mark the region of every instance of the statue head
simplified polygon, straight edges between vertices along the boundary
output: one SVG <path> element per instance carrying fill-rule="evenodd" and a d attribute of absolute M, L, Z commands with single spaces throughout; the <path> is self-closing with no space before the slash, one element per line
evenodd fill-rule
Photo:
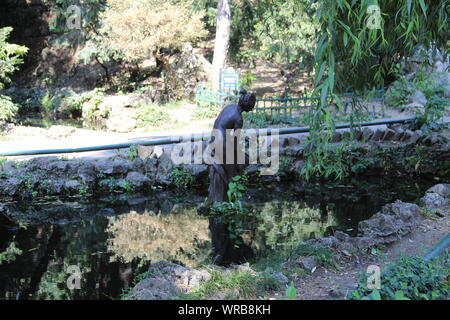
<path fill-rule="evenodd" d="M 248 94 L 246 90 L 242 90 L 239 92 L 241 96 L 240 96 L 238 104 L 242 109 L 244 111 L 248 112 L 252 111 L 255 106 L 256 102 L 256 98 L 254 94 L 253 93 L 249 94 Z"/>

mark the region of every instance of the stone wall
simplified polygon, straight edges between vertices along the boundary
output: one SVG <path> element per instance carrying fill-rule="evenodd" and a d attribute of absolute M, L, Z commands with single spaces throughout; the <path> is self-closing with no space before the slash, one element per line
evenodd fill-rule
<path fill-rule="evenodd" d="M 0 164 L 0 196 L 11 198 L 29 198 L 33 196 L 90 194 L 95 195 L 131 192 L 156 188 L 177 188 L 173 173 L 174 168 L 178 168 L 193 176 L 196 184 L 206 189 L 208 182 L 208 166 L 204 164 L 175 165 L 171 158 L 175 145 L 166 145 L 162 146 L 148 147 L 138 146 L 137 157 L 133 157 L 126 151 L 113 158 L 97 160 L 66 160 L 55 157 L 43 157 L 24 162 L 7 161 Z M 428 135 L 419 131 L 409 131 L 397 126 L 389 128 L 373 130 L 366 128 L 355 136 L 357 141 L 349 142 L 350 147 L 344 155 L 344 160 L 352 175 L 402 176 L 407 174 L 448 177 L 450 173 L 450 144 L 446 138 L 439 134 Z M 280 149 L 281 158 L 279 172 L 272 176 L 258 176 L 259 165 L 250 165 L 247 169 L 253 180 L 262 179 L 268 183 L 291 179 L 301 180 L 300 171 L 304 163 L 304 137 L 282 137 Z M 337 133 L 333 141 L 338 141 L 350 133 Z M 187 145 L 178 145 L 180 153 L 186 152 Z M 194 154 L 198 145 L 190 150 Z M 359 170 L 352 170 L 357 166 Z M 203 151 L 206 145 L 204 141 Z"/>

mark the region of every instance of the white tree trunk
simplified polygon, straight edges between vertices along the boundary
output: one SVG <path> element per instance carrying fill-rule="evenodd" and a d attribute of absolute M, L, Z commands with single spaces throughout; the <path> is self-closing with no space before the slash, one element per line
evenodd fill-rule
<path fill-rule="evenodd" d="M 220 88 L 220 79 L 221 71 L 225 68 L 226 64 L 228 50 L 229 44 L 230 28 L 231 24 L 231 0 L 219 0 L 218 6 L 217 21 L 215 44 L 213 60 L 213 89 L 219 92 Z"/>

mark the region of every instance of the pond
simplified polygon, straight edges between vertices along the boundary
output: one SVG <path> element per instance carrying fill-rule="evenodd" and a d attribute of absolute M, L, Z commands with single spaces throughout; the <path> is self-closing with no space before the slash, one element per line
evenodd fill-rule
<path fill-rule="evenodd" d="M 211 237 L 208 218 L 197 213 L 207 193 L 183 195 L 166 191 L 155 191 L 150 194 L 105 198 L 82 202 L 71 199 L 48 199 L 27 203 L 4 203 L 7 214 L 0 214 L 0 253 L 8 249 L 11 255 L 0 254 L 0 299 L 118 299 L 123 291 L 132 286 L 134 277 L 147 270 L 149 263 L 164 259 L 191 267 L 211 261 Z M 290 249 L 302 240 L 331 234 L 336 230 L 341 230 L 355 236 L 358 222 L 368 218 L 379 210 L 385 204 L 399 199 L 411 202 L 417 201 L 435 181 L 410 178 L 392 181 L 381 179 L 370 179 L 337 183 L 317 184 L 305 186 L 293 183 L 253 186 L 246 193 L 245 203 L 252 209 L 255 227 L 249 231 L 246 240 L 257 256 L 276 250 Z M 68 271 L 70 266 L 76 266 L 82 272 L 80 289 L 70 290 L 67 286 L 67 279 L 72 275 Z M 16 246 L 21 251 L 13 253 Z"/>

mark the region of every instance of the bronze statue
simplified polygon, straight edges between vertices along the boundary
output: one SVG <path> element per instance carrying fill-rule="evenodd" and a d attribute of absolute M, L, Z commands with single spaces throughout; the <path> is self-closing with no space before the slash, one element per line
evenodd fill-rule
<path fill-rule="evenodd" d="M 225 107 L 220 113 L 215 121 L 213 128 L 215 135 L 215 139 L 221 139 L 217 145 L 223 146 L 222 150 L 215 150 L 215 159 L 222 159 L 221 163 L 212 163 L 210 170 L 210 183 L 208 201 L 208 205 L 218 202 L 222 202 L 227 201 L 227 193 L 228 185 L 232 180 L 232 178 L 240 174 L 242 167 L 238 164 L 236 159 L 238 143 L 238 138 L 234 132 L 230 132 L 231 129 L 235 130 L 242 129 L 243 123 L 242 112 L 249 112 L 253 110 L 256 102 L 256 98 L 254 94 L 248 94 L 245 90 L 241 90 L 238 104 L 232 104 Z M 234 161 L 227 163 L 227 144 L 232 143 L 234 150 Z"/>
<path fill-rule="evenodd" d="M 217 202 L 224 202 L 228 200 L 227 195 L 228 185 L 234 177 L 241 173 L 242 166 L 238 164 L 236 159 L 238 144 L 238 138 L 235 131 L 229 131 L 232 129 L 236 130 L 243 128 L 243 123 L 242 112 L 248 112 L 253 110 L 256 102 L 256 98 L 254 94 L 248 94 L 242 89 L 238 104 L 232 104 L 227 106 L 221 111 L 216 120 L 213 127 L 215 139 L 220 139 L 219 144 L 224 148 L 216 148 L 215 153 L 217 159 L 221 159 L 224 161 L 213 162 L 210 168 L 210 184 L 207 205 L 211 205 Z M 221 217 L 210 217 L 209 222 L 215 263 L 225 265 L 232 263 L 241 263 L 253 255 L 252 249 L 244 244 L 236 245 L 235 240 L 230 237 L 230 232 L 227 225 Z M 226 142 L 231 143 L 234 150 L 234 161 L 227 163 L 227 151 Z"/>

